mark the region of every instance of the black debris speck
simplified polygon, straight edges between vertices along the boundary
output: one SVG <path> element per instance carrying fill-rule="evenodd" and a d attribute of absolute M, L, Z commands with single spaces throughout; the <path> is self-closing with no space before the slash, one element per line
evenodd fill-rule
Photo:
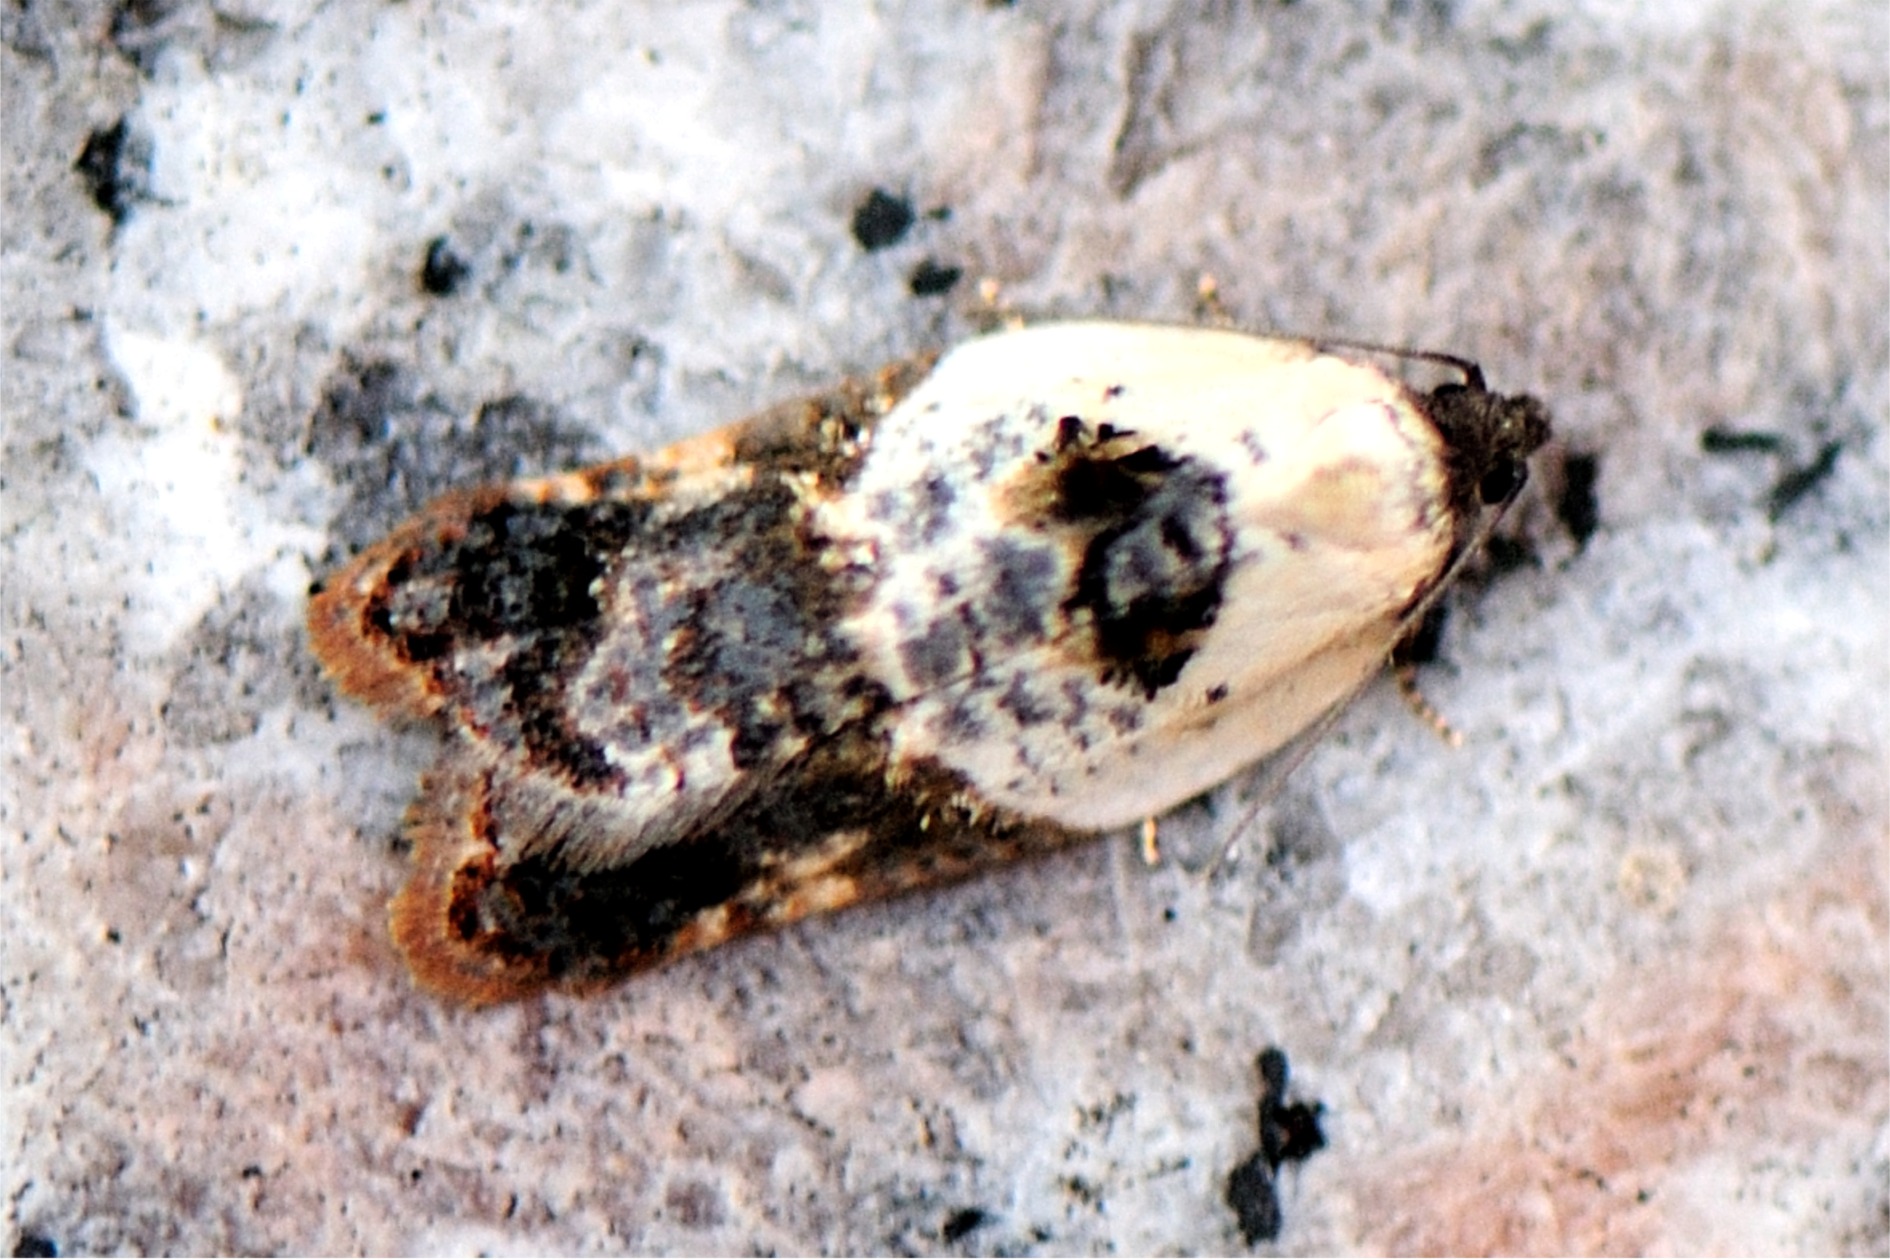
<path fill-rule="evenodd" d="M 1702 451 L 1709 454 L 1723 454 L 1743 452 L 1775 452 L 1783 447 L 1783 436 L 1777 432 L 1736 430 L 1713 425 L 1701 433 L 1700 444 Z"/>
<path fill-rule="evenodd" d="M 12 1252 L 13 1256 L 22 1260 L 44 1260 L 60 1255 L 56 1241 L 46 1237 L 29 1233 L 23 1233 L 16 1242 Z"/>
<path fill-rule="evenodd" d="M 1261 1152 L 1256 1151 L 1228 1175 L 1225 1200 L 1234 1211 L 1242 1237 L 1248 1246 L 1277 1238 L 1284 1223 L 1274 1183 L 1274 1173 Z"/>
<path fill-rule="evenodd" d="M 1776 523 L 1785 512 L 1805 497 L 1830 475 L 1835 466 L 1842 444 L 1836 440 L 1826 444 L 1811 464 L 1785 472 L 1774 485 L 1767 499 L 1768 519 Z"/>
<path fill-rule="evenodd" d="M 1319 1103 L 1287 1102 L 1285 1098 L 1289 1083 L 1289 1066 L 1285 1052 L 1270 1046 L 1257 1057 L 1257 1070 L 1262 1082 L 1258 1121 L 1259 1148 L 1229 1173 L 1224 1199 L 1235 1213 L 1243 1239 L 1249 1247 L 1278 1238 L 1283 1221 L 1277 1190 L 1278 1169 L 1286 1163 L 1302 1161 L 1326 1145 L 1319 1119 L 1324 1107 Z"/>
<path fill-rule="evenodd" d="M 976 1207 L 965 1207 L 955 1211 L 946 1218 L 940 1229 L 941 1240 L 947 1244 L 956 1243 L 988 1223 L 992 1218 L 986 1210 Z"/>
<path fill-rule="evenodd" d="M 963 276 L 962 268 L 942 264 L 929 258 L 920 263 L 912 272 L 909 278 L 909 290 L 914 297 L 925 297 L 942 295 L 950 291 Z"/>
<path fill-rule="evenodd" d="M 450 296 L 460 290 L 471 275 L 471 266 L 454 251 L 446 237 L 438 235 L 427 243 L 425 256 L 419 279 L 423 291 L 435 296 Z"/>
<path fill-rule="evenodd" d="M 851 228 L 853 236 L 862 248 L 870 252 L 886 248 L 900 241 L 915 221 L 915 211 L 908 201 L 876 187 L 854 211 Z"/>
<path fill-rule="evenodd" d="M 1570 454 L 1564 462 L 1562 490 L 1556 504 L 1557 515 L 1579 546 L 1584 545 L 1599 528 L 1600 516 L 1597 490 L 1599 458 L 1589 454 Z"/>
<path fill-rule="evenodd" d="M 72 168 L 82 177 L 95 205 L 112 219 L 114 225 L 123 223 L 136 203 L 150 199 L 150 171 L 152 155 L 149 143 L 133 135 L 126 119 L 121 117 L 109 127 L 90 132 Z"/>

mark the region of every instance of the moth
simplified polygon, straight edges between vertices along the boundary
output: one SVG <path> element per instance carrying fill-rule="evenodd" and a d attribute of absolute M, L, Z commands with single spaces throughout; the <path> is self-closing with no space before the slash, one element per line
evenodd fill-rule
<path fill-rule="evenodd" d="M 1316 343 L 1195 327 L 1078 321 L 1002 331 L 654 452 L 561 475 L 447 493 L 315 588 L 309 611 L 310 646 L 340 689 L 394 716 L 444 719 L 445 745 L 405 819 L 413 870 L 391 908 L 392 933 L 421 985 L 472 1004 L 514 999 L 549 986 L 585 992 L 689 952 L 856 902 L 936 884 L 1157 816 L 1281 749 L 1367 682 L 1525 480 L 1525 460 L 1550 434 L 1540 401 L 1490 392 L 1473 363 L 1433 354 L 1463 378 L 1422 392 Z"/>

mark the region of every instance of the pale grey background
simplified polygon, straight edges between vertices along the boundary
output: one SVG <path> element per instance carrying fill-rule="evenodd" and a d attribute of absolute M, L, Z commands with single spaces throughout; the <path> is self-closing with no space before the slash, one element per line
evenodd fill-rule
<path fill-rule="evenodd" d="M 1285 1178 L 1286 1250 L 1882 1251 L 1890 1247 L 1886 749 L 1890 749 L 1890 345 L 1890 12 L 1882 4 L 1020 3 L 70 3 L 7 5 L 4 23 L 5 791 L 0 797 L 0 1243 L 130 1251 L 1209 1252 L 1241 1248 L 1221 1185 L 1253 1143 L 1255 1051 L 1277 1042 L 1325 1113 L 1331 1147 Z M 1452 752 L 1378 687 L 1295 777 L 1245 860 L 1219 881 L 1141 864 L 1128 837 L 944 893 L 852 913 L 688 961 L 604 997 L 466 1013 L 413 991 L 385 939 L 382 904 L 403 875 L 391 838 L 433 740 L 337 701 L 306 655 L 299 623 L 310 578 L 444 486 L 648 447 L 970 328 L 984 277 L 1019 311 L 1189 318 L 1204 272 L 1245 321 L 1471 353 L 1499 386 L 1548 398 L 1569 450 L 1598 459 L 1599 530 L 1580 547 L 1541 497 L 1516 522 L 1536 561 L 1463 595 L 1426 689 L 1468 739 Z M 851 210 L 876 185 L 943 212 L 876 255 L 850 239 Z M 72 168 L 90 133 L 126 120 L 116 228 Z M 1242 812 L 1236 785 L 1164 824 L 1177 853 L 1211 846 Z M 428 240 L 444 234 L 471 268 L 459 293 L 429 297 L 415 281 Z M 1771 487 L 1833 442 L 1830 475 L 1771 520 Z M 928 255 L 967 273 L 949 297 L 914 299 L 905 278 Z M 1779 451 L 1704 454 L 1709 426 L 1778 434 Z M 948 1244 L 943 1225 L 969 1207 L 984 1223 Z"/>

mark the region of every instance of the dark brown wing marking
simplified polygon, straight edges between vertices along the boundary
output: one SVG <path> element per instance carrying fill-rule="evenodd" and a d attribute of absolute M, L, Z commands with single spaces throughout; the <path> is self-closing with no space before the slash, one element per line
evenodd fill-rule
<path fill-rule="evenodd" d="M 930 357 L 889 368 L 869 386 L 849 385 L 659 451 L 561 476 L 445 495 L 365 551 L 311 597 L 310 646 L 342 691 L 402 717 L 447 714 L 456 731 L 409 812 L 405 831 L 413 847 L 413 873 L 391 908 L 392 933 L 423 985 L 471 1003 L 516 999 L 548 985 L 584 990 L 736 936 L 849 904 L 961 877 L 981 867 L 1064 843 L 1067 832 L 980 808 L 956 775 L 924 765 L 892 775 L 879 736 L 858 720 L 824 734 L 790 765 L 767 760 L 765 732 L 755 732 L 754 782 L 710 822 L 618 862 L 569 862 L 556 846 L 532 845 L 519 814 L 564 813 L 567 828 L 585 824 L 584 793 L 609 795 L 609 767 L 560 732 L 557 707 L 540 680 L 568 677 L 598 642 L 596 583 L 617 552 L 662 541 L 661 505 L 746 467 L 768 485 L 842 483 L 858 461 L 862 435 L 930 370 Z M 715 630 L 693 625 L 679 646 L 668 682 L 693 703 L 738 708 L 743 697 L 726 695 L 733 642 L 714 648 Z M 448 661 L 469 645 L 504 657 L 489 695 Z M 760 568 L 782 557 L 762 546 L 748 562 Z"/>

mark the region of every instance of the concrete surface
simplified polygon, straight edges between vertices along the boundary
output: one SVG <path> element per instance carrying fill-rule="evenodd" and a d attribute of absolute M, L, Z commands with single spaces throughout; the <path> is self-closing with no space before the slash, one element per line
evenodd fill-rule
<path fill-rule="evenodd" d="M 1890 772 L 1890 57 L 1883 4 L 1071 3 L 97 3 L 10 4 L 0 22 L 4 109 L 4 780 L 0 803 L 0 1241 L 18 1251 L 1203 1253 L 1243 1249 L 1223 1184 L 1254 1146 L 1257 1051 L 1282 1046 L 1330 1144 L 1284 1174 L 1282 1251 L 1870 1252 L 1890 1250 Z M 1240 782 L 1164 821 L 1171 861 L 1146 870 L 1127 836 L 940 894 L 851 913 L 691 960 L 602 997 L 463 1012 L 412 990 L 384 935 L 400 813 L 434 740 L 336 700 L 304 652 L 300 623 L 310 578 L 444 487 L 646 448 L 973 327 L 985 277 L 1021 312 L 1189 318 L 1203 273 L 1243 321 L 1473 354 L 1497 386 L 1549 399 L 1565 443 L 1511 529 L 1514 563 L 1461 591 L 1425 690 L 1467 739 L 1453 752 L 1379 686 L 1350 711 L 1215 880 L 1194 868 L 1246 811 Z M 920 212 L 903 241 L 866 252 L 850 220 L 875 187 Z M 923 261 L 963 270 L 948 294 L 913 297 L 908 280 Z"/>

